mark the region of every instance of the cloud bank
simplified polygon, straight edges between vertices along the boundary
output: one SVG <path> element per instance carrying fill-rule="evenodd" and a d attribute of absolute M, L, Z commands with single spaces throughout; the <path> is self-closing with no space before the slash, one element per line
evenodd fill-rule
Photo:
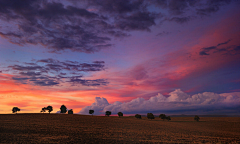
<path fill-rule="evenodd" d="M 106 85 L 109 83 L 104 79 L 99 79 L 87 80 L 83 78 L 83 74 L 86 73 L 99 71 L 103 71 L 105 62 L 103 61 L 94 61 L 91 63 L 83 63 L 75 61 L 59 61 L 54 59 L 48 58 L 50 59 L 45 59 L 35 60 L 34 59 L 32 63 L 22 63 L 18 62 L 18 64 L 8 66 L 6 71 L 12 71 L 13 75 L 12 79 L 20 83 L 24 84 L 28 84 L 42 86 L 51 86 L 58 85 L 64 83 L 69 83 L 73 85 L 94 86 Z"/>
<path fill-rule="evenodd" d="M 112 104 L 108 103 L 107 99 L 98 97 L 95 98 L 95 102 L 90 106 L 85 107 L 78 113 L 83 114 L 88 114 L 89 110 L 92 109 L 94 110 L 96 115 L 103 114 L 107 111 L 111 111 L 113 115 L 120 111 L 126 114 L 131 114 L 153 112 L 156 114 L 162 113 L 177 114 L 183 114 L 181 113 L 188 114 L 239 114 L 240 106 L 240 93 L 228 93 L 218 94 L 211 92 L 207 92 L 195 94 L 191 96 L 184 92 L 179 89 L 177 89 L 170 93 L 168 97 L 161 94 L 159 92 L 157 96 L 150 97 L 150 99 L 146 100 L 143 98 L 138 98 L 134 99 L 129 102 L 122 103 L 117 101 Z"/>
<path fill-rule="evenodd" d="M 198 16 L 205 16 L 218 11 L 221 6 L 231 3 L 229 0 L 211 0 L 207 1 L 189 0 L 183 0 L 179 1 L 171 0 L 127 0 L 123 1 L 101 0 L 91 0 L 75 1 L 71 0 L 65 1 L 37 0 L 27 0 L 23 2 L 18 0 L 14 0 L 8 1 L 4 0 L 0 0 L 0 19 L 1 23 L 0 30 L 0 36 L 1 36 L 7 39 L 12 43 L 20 45 L 32 44 L 35 45 L 40 44 L 47 48 L 52 52 L 57 52 L 65 50 L 68 50 L 87 53 L 93 53 L 105 48 L 111 47 L 113 45 L 111 41 L 114 38 L 121 38 L 130 36 L 130 31 L 151 31 L 151 27 L 159 24 L 164 21 L 171 21 L 179 23 L 184 23 L 189 21 Z"/>

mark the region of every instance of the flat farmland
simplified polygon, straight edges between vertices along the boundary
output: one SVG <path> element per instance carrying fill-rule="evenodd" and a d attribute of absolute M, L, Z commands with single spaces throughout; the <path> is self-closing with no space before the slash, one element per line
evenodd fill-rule
<path fill-rule="evenodd" d="M 142 119 L 137 119 L 134 117 L 122 117 L 120 118 L 113 116 L 108 117 L 100 116 L 70 115 L 64 114 L 2 114 L 0 117 L 0 143 L 240 143 L 240 117 L 200 117 L 200 122 L 195 122 L 192 117 L 172 117 L 172 121 L 163 121 L 157 117 L 153 120 L 149 120 L 145 117 Z"/>

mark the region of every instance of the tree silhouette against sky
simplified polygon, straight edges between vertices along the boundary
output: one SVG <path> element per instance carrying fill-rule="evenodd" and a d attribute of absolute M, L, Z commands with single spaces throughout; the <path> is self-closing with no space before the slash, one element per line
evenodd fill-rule
<path fill-rule="evenodd" d="M 15 111 L 17 115 L 17 111 L 19 111 L 21 110 L 17 107 L 13 107 L 12 112 L 15 113 Z"/>
<path fill-rule="evenodd" d="M 67 109 L 65 105 L 62 105 L 60 108 L 61 112 L 59 113 L 66 113 L 67 111 Z"/>

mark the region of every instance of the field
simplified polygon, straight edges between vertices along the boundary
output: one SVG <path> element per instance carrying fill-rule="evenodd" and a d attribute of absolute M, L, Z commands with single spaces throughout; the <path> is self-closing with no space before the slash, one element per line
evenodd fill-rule
<path fill-rule="evenodd" d="M 137 119 L 134 117 L 120 117 L 122 118 L 114 117 L 74 115 L 60 114 L 2 114 L 0 117 L 0 143 L 240 143 L 240 117 L 200 117 L 200 122 L 195 122 L 192 117 L 172 117 L 172 121 L 163 121 L 157 117 L 153 120 L 149 120 L 145 117 L 142 119 Z"/>

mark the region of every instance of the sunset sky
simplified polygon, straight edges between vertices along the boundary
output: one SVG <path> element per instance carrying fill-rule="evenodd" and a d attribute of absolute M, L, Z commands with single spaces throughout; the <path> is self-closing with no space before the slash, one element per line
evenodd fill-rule
<path fill-rule="evenodd" d="M 53 106 L 53 113 L 57 112 L 62 104 L 76 113 L 83 114 L 88 114 L 89 109 L 95 109 L 95 115 L 101 115 L 108 109 L 114 114 L 120 111 L 124 114 L 145 114 L 149 112 L 156 114 L 164 113 L 169 114 L 215 114 L 240 115 L 240 0 L 121 0 L 82 0 L 78 1 L 72 0 L 27 0 L 23 1 L 15 0 L 0 0 L 0 113 L 11 113 L 12 108 L 17 106 L 21 109 L 20 113 L 39 113 L 42 107 Z"/>

